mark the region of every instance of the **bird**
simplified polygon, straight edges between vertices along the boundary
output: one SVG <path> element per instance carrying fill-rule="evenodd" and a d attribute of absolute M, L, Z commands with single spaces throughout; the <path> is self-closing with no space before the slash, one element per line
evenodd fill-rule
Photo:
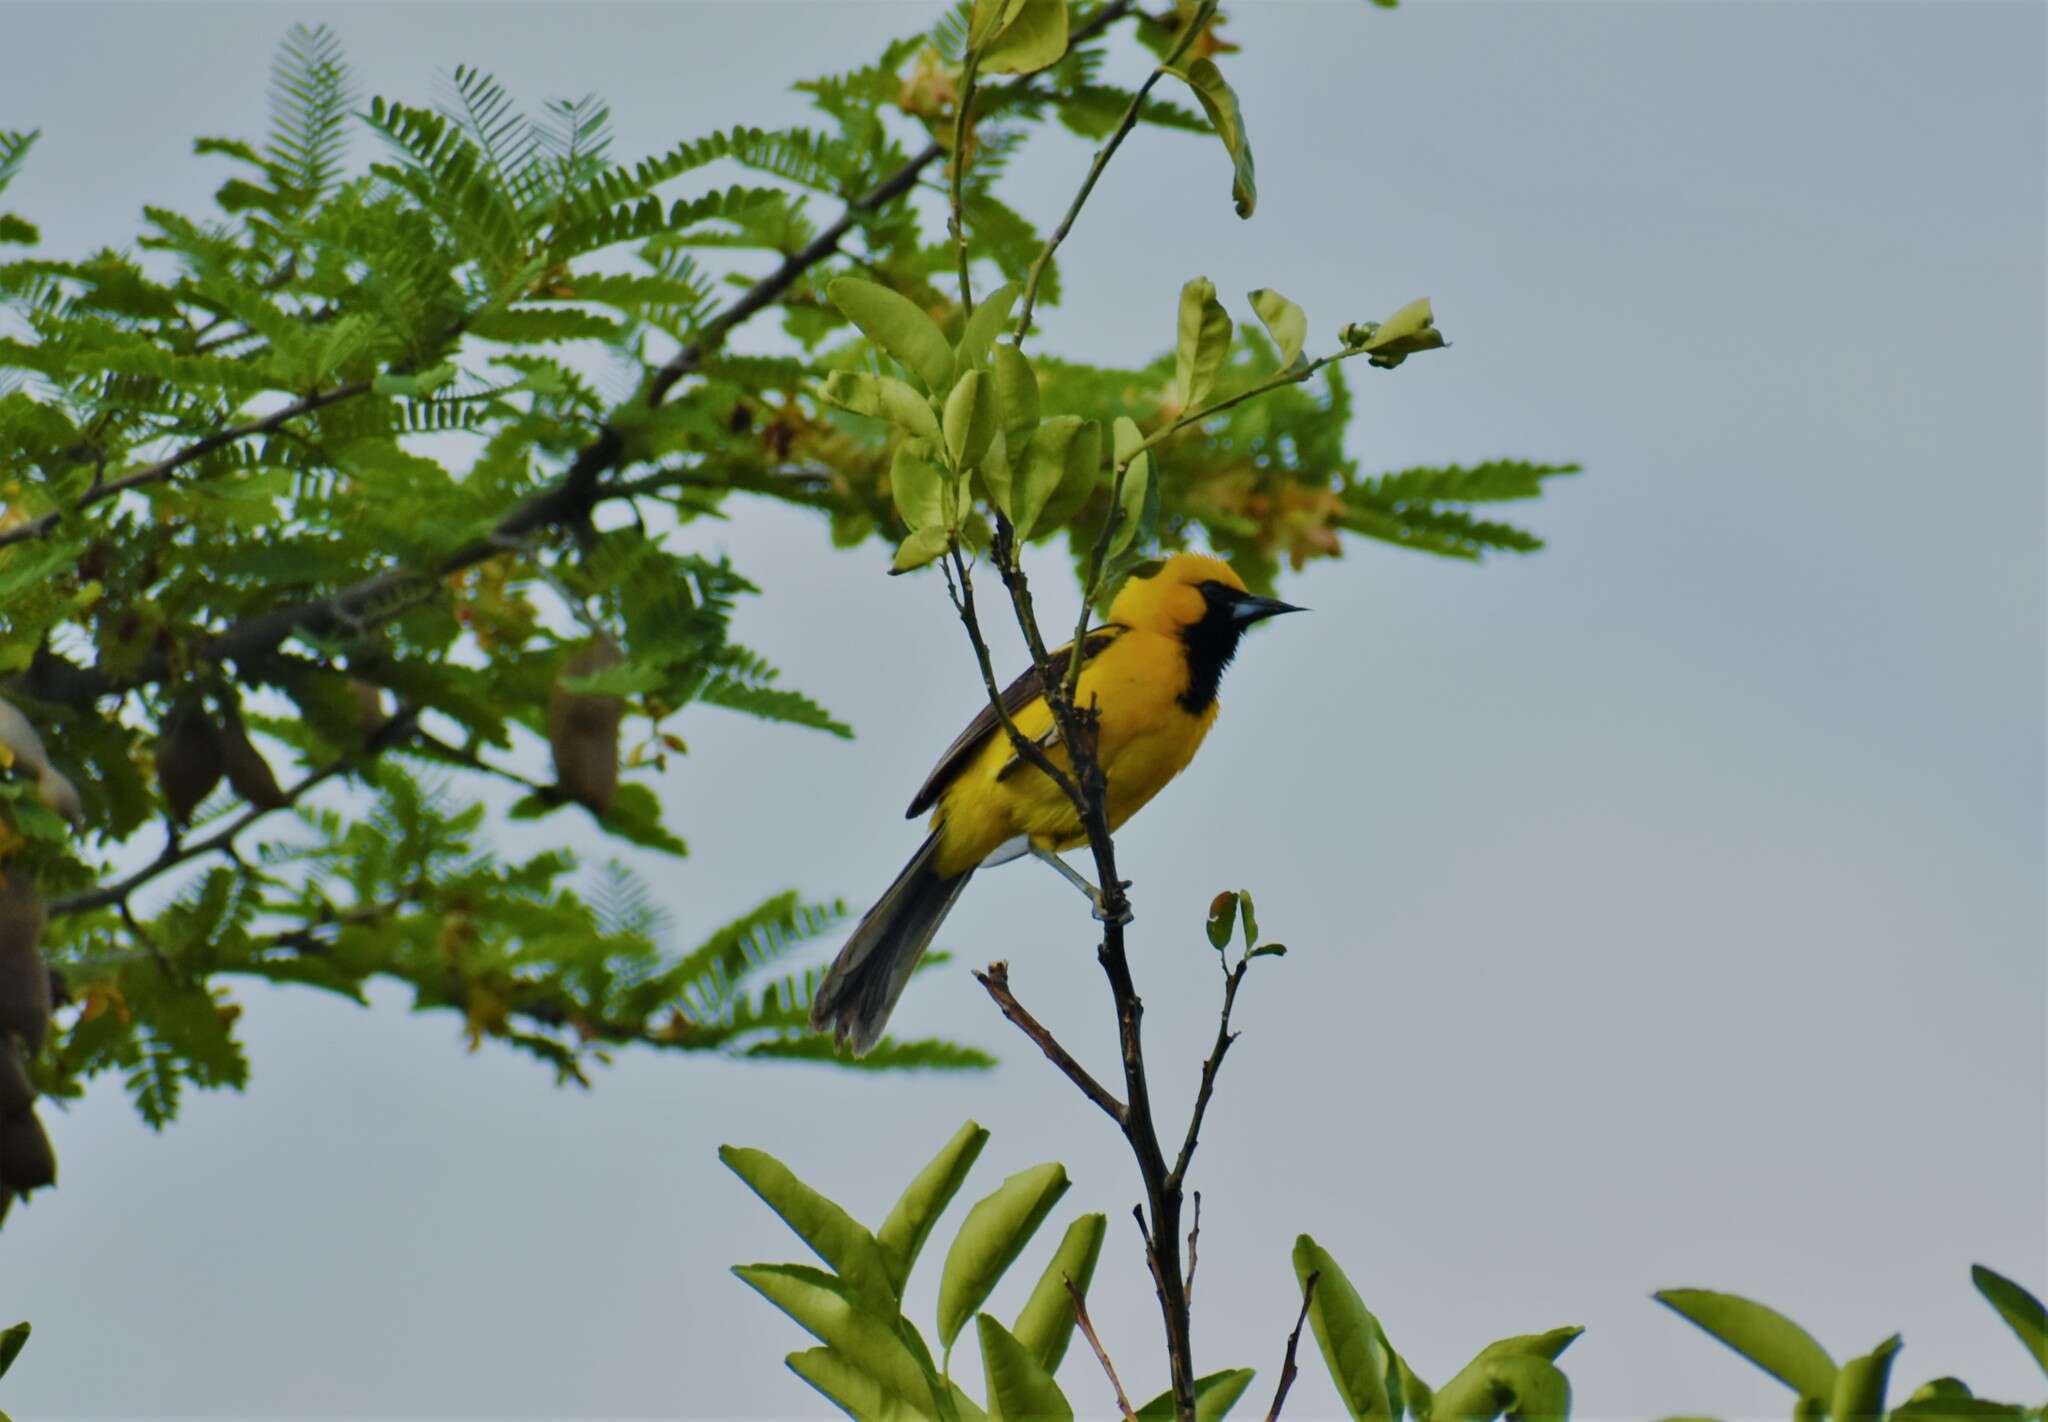
<path fill-rule="evenodd" d="M 1103 917 L 1103 895 L 1057 855 L 1088 842 L 1081 819 L 1058 783 L 1020 758 L 992 706 L 985 705 L 945 751 L 911 802 L 906 818 L 932 811 L 927 838 L 848 938 L 813 994 L 811 1029 L 831 1033 L 838 1048 L 863 1056 L 876 1043 L 913 970 L 976 870 L 1030 855 L 1048 863 L 1090 897 Z M 1252 593 L 1227 561 L 1184 551 L 1133 574 L 1116 594 L 1103 624 L 1085 633 L 1075 704 L 1098 714 L 1097 744 L 1109 828 L 1118 829 L 1190 763 L 1218 716 L 1217 687 L 1246 630 L 1256 622 L 1303 608 Z M 1019 733 L 1036 741 L 1062 772 L 1071 767 L 1034 665 L 1010 684 L 999 699 Z M 1071 659 L 1071 644 L 1050 655 L 1056 673 Z"/>

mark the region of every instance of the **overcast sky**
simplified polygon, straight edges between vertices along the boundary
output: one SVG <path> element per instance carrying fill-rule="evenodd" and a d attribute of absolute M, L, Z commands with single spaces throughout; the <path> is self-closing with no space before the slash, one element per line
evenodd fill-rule
<path fill-rule="evenodd" d="M 1182 281 L 1207 273 L 1243 320 L 1243 291 L 1273 285 L 1312 314 L 1312 342 L 1427 293 L 1454 349 L 1358 379 L 1352 448 L 1372 469 L 1513 455 L 1585 462 L 1527 515 L 1550 549 L 1473 569 L 1362 542 L 1288 586 L 1316 612 L 1259 630 L 1228 679 L 1221 722 L 1194 770 L 1121 837 L 1157 1092 L 1172 1130 L 1214 1025 L 1216 978 L 1198 921 L 1214 890 L 1243 884 L 1291 955 L 1254 973 L 1195 1177 L 1206 1198 L 1196 1319 L 1201 1366 L 1256 1365 L 1268 1397 L 1297 1298 L 1287 1250 L 1302 1229 L 1329 1246 L 1422 1376 L 1440 1382 L 1490 1338 L 1572 1322 L 1590 1330 L 1566 1357 L 1583 1417 L 1784 1415 L 1785 1391 L 1648 1301 L 1659 1286 L 1723 1287 L 1773 1302 L 1845 1358 L 1903 1329 L 1902 1383 L 1959 1372 L 1990 1394 L 2038 1398 L 2042 1379 L 1968 1285 L 1973 1260 L 2048 1286 L 2048 1063 L 2044 1063 L 2044 12 L 2039 4 L 1411 4 L 1256 2 L 1232 6 L 1232 77 L 1257 151 L 1260 212 L 1239 223 L 1220 146 L 1184 135 L 1135 134 L 1064 249 L 1067 303 L 1044 320 L 1048 349 L 1112 363 L 1163 348 Z M 984 1044 L 1005 1059 L 990 1076 L 899 1080 L 629 1054 L 585 1095 L 385 993 L 370 1012 L 306 993 L 241 991 L 254 1074 L 246 1094 L 192 1098 L 172 1130 L 151 1135 L 111 1078 L 49 1121 L 64 1177 L 0 1235 L 0 1313 L 37 1327 L 0 1400 L 16 1415 L 815 1417 L 830 1409 L 779 1364 L 803 1336 L 722 1270 L 803 1250 L 715 1160 L 720 1141 L 763 1146 L 873 1222 L 926 1154 L 969 1116 L 995 1133 L 973 1184 L 1057 1156 L 1077 1182 L 1060 1210 L 1112 1216 L 1094 1314 L 1134 1393 L 1163 1387 L 1153 1302 L 1126 1218 L 1138 1187 L 1120 1139 L 994 1013 L 960 964 L 913 987 L 895 1025 Z M 422 102 L 455 63 L 481 65 L 533 100 L 602 92 L 628 157 L 730 124 L 795 117 L 791 80 L 848 66 L 938 13 L 933 4 L 0 5 L 0 125 L 46 132 L 8 200 L 63 254 L 132 236 L 145 201 L 198 210 L 225 170 L 188 154 L 196 134 L 261 135 L 268 51 L 294 18 L 333 23 L 369 92 Z M 751 507 L 685 541 L 730 554 L 769 591 L 741 609 L 741 634 L 859 731 L 853 745 L 701 709 L 660 789 L 695 854 L 658 881 L 686 939 L 783 886 L 866 901 L 917 843 L 899 808 L 979 693 L 937 583 L 881 577 L 881 548 L 840 554 L 797 512 Z M 1104 992 L 1071 891 L 1029 864 L 978 878 L 943 935 L 968 963 L 1010 958 L 1019 994 L 1106 1074 L 1115 1062 Z M 1043 219 L 1072 193 L 1088 150 L 1062 133 L 1017 162 L 1005 194 Z M 1340 1410 L 1319 1363 L 1305 1368 L 1288 1414 L 1305 1421 Z M 1084 1413 L 1104 1415 L 1107 1389 L 1078 1349 L 1062 1378 Z M 1042 1250 L 997 1302 L 1014 1312 Z M 929 1317 L 938 1246 L 914 1305 Z"/>

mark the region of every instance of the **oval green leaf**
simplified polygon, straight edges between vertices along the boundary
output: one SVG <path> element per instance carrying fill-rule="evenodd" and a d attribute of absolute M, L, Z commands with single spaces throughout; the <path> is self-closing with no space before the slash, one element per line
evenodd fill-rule
<path fill-rule="evenodd" d="M 1713 1336 L 1806 1398 L 1825 1404 L 1834 1394 L 1838 1369 L 1821 1345 L 1794 1322 L 1768 1307 L 1734 1295 L 1698 1289 L 1677 1289 L 1658 1292 L 1652 1297 Z"/>
<path fill-rule="evenodd" d="M 875 1237 L 836 1204 L 802 1182 L 781 1161 L 759 1150 L 721 1146 L 718 1157 L 769 1205 L 837 1275 L 862 1303 L 887 1318 L 895 1317 L 899 1301 Z"/>
<path fill-rule="evenodd" d="M 827 289 L 828 299 L 880 348 L 918 376 L 935 395 L 950 387 L 955 364 L 953 349 L 927 313 L 901 294 L 881 285 L 857 277 L 843 276 L 833 281 Z"/>
<path fill-rule="evenodd" d="M 893 557 L 890 571 L 892 575 L 908 572 L 927 565 L 942 556 L 950 546 L 951 533 L 945 526 L 939 525 L 919 529 L 910 534 L 898 547 Z"/>
<path fill-rule="evenodd" d="M 980 462 L 999 426 L 999 415 L 994 397 L 992 380 L 981 372 L 971 370 L 962 375 L 954 386 L 946 402 L 943 423 L 945 445 L 950 463 L 956 471 L 968 471 Z"/>
<path fill-rule="evenodd" d="M 24 1320 L 0 1333 L 0 1376 L 4 1376 L 29 1339 L 32 1331 L 30 1322 Z"/>
<path fill-rule="evenodd" d="M 1442 335 L 1435 327 L 1431 303 L 1426 297 L 1408 304 L 1389 317 L 1357 348 L 1370 352 L 1369 363 L 1379 368 L 1394 368 L 1410 355 L 1426 350 L 1442 348 L 1446 343 Z"/>
<path fill-rule="evenodd" d="M 733 1273 L 820 1341 L 832 1348 L 888 1390 L 912 1401 L 921 1411 L 936 1412 L 925 1371 L 895 1331 L 895 1323 L 861 1307 L 841 1282 L 822 1271 L 799 1265 L 753 1265 L 734 1268 Z"/>
<path fill-rule="evenodd" d="M 831 1347 L 818 1347 L 789 1355 L 786 1361 L 790 1370 L 850 1416 L 868 1422 L 936 1422 L 936 1414 L 922 1407 L 915 1398 L 904 1394 L 887 1385 L 846 1354 Z"/>
<path fill-rule="evenodd" d="M 945 473 L 907 446 L 899 446 L 891 463 L 891 494 L 898 512 L 907 526 L 914 531 L 944 525 L 943 492 Z"/>
<path fill-rule="evenodd" d="M 1033 1357 L 1030 1351 L 989 1314 L 980 1313 L 976 1321 L 986 1380 L 989 1418 L 1021 1422 L 1031 1419 L 1051 1419 L 1055 1422 L 1070 1422 L 1074 1415 L 1070 1404 L 1047 1370 Z"/>
<path fill-rule="evenodd" d="M 1020 538 L 1028 537 L 1054 494 L 1083 462 L 1091 469 L 1099 462 L 1099 426 L 1075 416 L 1057 416 L 1037 426 L 1024 445 L 1021 471 L 1013 467 L 1011 520 Z"/>
<path fill-rule="evenodd" d="M 940 437 L 939 423 L 927 400 L 906 383 L 891 377 L 843 371 L 829 374 L 819 392 L 827 402 L 857 414 L 889 421 L 917 436 L 937 441 Z"/>
<path fill-rule="evenodd" d="M 938 1322 L 941 1347 L 949 1350 L 960 1331 L 976 1312 L 1069 1185 L 1064 1166 L 1048 1162 L 1014 1174 L 970 1210 L 950 1248 L 942 1272 L 938 1300 Z"/>
<path fill-rule="evenodd" d="M 1208 400 L 1228 350 L 1233 327 L 1232 320 L 1216 298 L 1214 283 L 1200 276 L 1184 284 L 1179 298 L 1174 392 L 1184 414 L 1196 410 Z"/>
<path fill-rule="evenodd" d="M 1016 283 L 1007 283 L 986 295 L 963 324 L 962 333 L 956 348 L 956 367 L 962 371 L 982 368 L 987 360 L 991 345 L 1006 324 L 1009 313 L 1019 293 Z"/>
<path fill-rule="evenodd" d="M 1065 55 L 1069 42 L 1068 0 L 1023 0 L 1019 3 L 1004 6 L 1011 16 L 982 47 L 975 67 L 985 73 L 1031 74 L 1055 63 Z"/>
<path fill-rule="evenodd" d="M 1077 1319 L 1072 1300 L 1066 1286 L 1069 1279 L 1084 1296 L 1092 1280 L 1106 1231 L 1106 1217 L 1098 1212 L 1081 1216 L 1071 1223 L 1012 1329 L 1016 1339 L 1048 1374 L 1055 1373 L 1070 1343 Z"/>
<path fill-rule="evenodd" d="M 1027 360 L 1014 343 L 1005 341 L 995 347 L 991 361 L 991 368 L 1005 430 L 1019 448 L 1039 423 L 1039 391 L 1036 377 Z"/>
<path fill-rule="evenodd" d="M 876 1235 L 891 1283 L 900 1296 L 916 1261 L 938 1218 L 951 1202 L 989 1139 L 989 1132 L 971 1120 L 965 1123 L 906 1187 Z"/>
<path fill-rule="evenodd" d="M 1240 218 L 1249 218 L 1255 209 L 1256 197 L 1253 157 L 1237 97 L 1212 60 L 1203 57 L 1188 65 L 1185 71 L 1172 71 L 1191 88 L 1217 134 L 1224 144 L 1233 162 L 1232 194 L 1236 212 Z"/>
<path fill-rule="evenodd" d="M 1253 1369 L 1232 1369 L 1215 1372 L 1197 1379 L 1194 1385 L 1197 1422 L 1221 1422 L 1256 1377 Z M 1173 1422 L 1175 1412 L 1173 1394 L 1169 1390 L 1139 1408 L 1135 1415 L 1139 1422 Z"/>
<path fill-rule="evenodd" d="M 1220 952 L 1226 949 L 1235 927 L 1239 904 L 1239 896 L 1236 891 L 1225 891 L 1213 897 L 1207 916 L 1206 932 L 1211 945 Z"/>
<path fill-rule="evenodd" d="M 1319 1275 L 1309 1309 L 1309 1321 L 1331 1377 L 1351 1417 L 1386 1422 L 1392 1417 L 1386 1386 L 1388 1360 L 1381 1345 L 1379 1327 L 1337 1262 L 1308 1235 L 1299 1235 L 1292 1256 L 1297 1278 L 1304 1289 L 1311 1273 Z"/>
<path fill-rule="evenodd" d="M 1248 300 L 1275 343 L 1283 367 L 1292 365 L 1300 354 L 1307 335 L 1307 320 L 1302 308 L 1273 289 L 1263 288 L 1249 293 Z"/>
<path fill-rule="evenodd" d="M 1973 1265 L 1972 1278 L 1976 1288 L 1997 1311 L 2044 1371 L 2048 1373 L 2048 1312 L 2037 1298 L 2022 1286 L 1982 1265 Z"/>
<path fill-rule="evenodd" d="M 1880 1422 L 1884 1415 L 1884 1400 L 1893 1359 L 1902 1345 L 1902 1337 L 1893 1335 L 1867 1354 L 1850 1360 L 1839 1369 L 1830 1407 L 1832 1422 Z"/>

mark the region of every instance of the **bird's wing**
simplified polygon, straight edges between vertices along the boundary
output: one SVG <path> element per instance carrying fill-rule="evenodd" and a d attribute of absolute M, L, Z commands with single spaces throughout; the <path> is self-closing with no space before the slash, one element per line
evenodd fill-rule
<path fill-rule="evenodd" d="M 1001 726 L 994 709 L 985 703 L 971 722 L 948 747 L 922 785 L 905 815 L 911 819 L 931 808 L 948 785 L 991 734 L 1001 734 Z M 1016 678 L 1001 694 L 1001 705 L 1012 718 L 1042 694 L 1042 685 L 1035 665 Z M 1126 629 L 1113 623 L 1089 632 L 1083 642 L 1084 665 Z M 1064 665 L 1071 643 L 1049 654 L 1054 663 Z"/>

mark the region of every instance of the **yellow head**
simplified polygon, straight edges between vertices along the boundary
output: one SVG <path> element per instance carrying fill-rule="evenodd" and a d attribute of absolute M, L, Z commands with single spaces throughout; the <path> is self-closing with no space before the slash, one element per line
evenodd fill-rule
<path fill-rule="evenodd" d="M 1177 553 L 1147 577 L 1133 577 L 1119 592 L 1109 611 L 1109 622 L 1174 638 L 1185 645 L 1190 684 L 1180 702 L 1192 712 L 1203 712 L 1213 703 L 1220 676 L 1233 657 L 1242 633 L 1251 623 L 1282 613 L 1303 610 L 1278 600 L 1252 595 L 1232 568 L 1221 560 L 1193 553 Z"/>

